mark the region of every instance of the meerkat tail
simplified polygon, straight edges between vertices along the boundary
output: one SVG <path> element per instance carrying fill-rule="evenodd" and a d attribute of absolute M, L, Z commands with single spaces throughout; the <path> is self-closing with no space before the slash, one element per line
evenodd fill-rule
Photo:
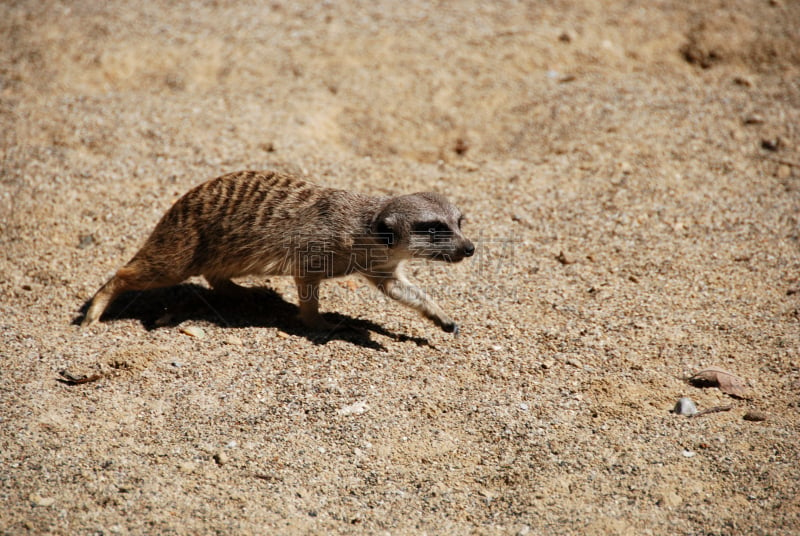
<path fill-rule="evenodd" d="M 82 327 L 88 327 L 96 324 L 109 305 L 121 294 L 128 291 L 144 290 L 169 286 L 179 283 L 186 278 L 178 277 L 171 277 L 141 269 L 133 261 L 127 265 L 119 269 L 115 275 L 97 291 L 81 324 Z"/>
<path fill-rule="evenodd" d="M 90 305 L 81 324 L 81 327 L 89 327 L 97 323 L 105 310 L 118 295 L 123 292 L 124 284 L 123 280 L 115 275 L 99 289 L 93 297 Z"/>

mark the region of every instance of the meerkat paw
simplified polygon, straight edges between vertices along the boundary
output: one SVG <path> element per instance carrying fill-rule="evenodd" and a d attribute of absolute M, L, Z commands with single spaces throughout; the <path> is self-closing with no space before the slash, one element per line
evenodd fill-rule
<path fill-rule="evenodd" d="M 298 319 L 308 328 L 314 331 L 323 331 L 328 332 L 335 331 L 336 327 L 325 320 L 322 316 L 318 314 L 318 315 L 307 317 L 309 316 L 298 315 Z"/>
<path fill-rule="evenodd" d="M 83 319 L 80 324 L 80 327 L 83 329 L 88 328 L 94 325 L 98 322 L 98 319 L 96 318 L 91 317 L 87 314 Z"/>
<path fill-rule="evenodd" d="M 102 314 L 102 308 L 100 304 L 93 302 L 87 310 L 83 319 L 81 322 L 80 327 L 83 329 L 88 328 L 98 323 L 100 318 Z"/>
<path fill-rule="evenodd" d="M 459 325 L 454 322 L 450 321 L 441 325 L 442 331 L 449 333 L 453 333 L 454 336 L 458 336 L 460 332 Z"/>
<path fill-rule="evenodd" d="M 459 325 L 454 321 L 448 317 L 430 316 L 428 318 L 445 332 L 448 333 L 452 333 L 457 336 L 460 330 Z"/>

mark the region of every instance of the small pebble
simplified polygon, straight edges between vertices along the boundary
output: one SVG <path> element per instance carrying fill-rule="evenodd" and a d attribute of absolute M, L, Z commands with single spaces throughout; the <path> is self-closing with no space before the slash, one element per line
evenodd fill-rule
<path fill-rule="evenodd" d="M 201 328 L 194 326 L 187 326 L 180 329 L 181 332 L 189 336 L 196 338 L 201 339 L 205 337 L 205 333 Z"/>
<path fill-rule="evenodd" d="M 682 499 L 676 492 L 670 491 L 662 495 L 656 503 L 660 506 L 665 506 L 674 508 L 680 506 Z"/>
<path fill-rule="evenodd" d="M 566 363 L 573 366 L 577 368 L 581 368 L 582 367 L 582 363 L 578 360 L 573 358 L 566 359 Z"/>
<path fill-rule="evenodd" d="M 552 368 L 555 364 L 555 360 L 553 359 L 547 359 L 541 363 L 541 367 L 544 369 L 548 369 Z"/>
<path fill-rule="evenodd" d="M 176 368 L 180 368 L 184 365 L 183 364 L 177 361 L 173 361 L 172 363 L 171 361 L 171 365 Z"/>
<path fill-rule="evenodd" d="M 683 456 L 687 458 L 690 458 L 695 456 L 697 454 L 693 451 L 687 450 L 683 450 L 682 453 Z"/>
<path fill-rule="evenodd" d="M 754 125 L 763 124 L 765 121 L 763 117 L 757 114 L 753 114 L 745 117 L 743 121 L 745 125 Z"/>
<path fill-rule="evenodd" d="M 767 418 L 766 414 L 760 411 L 756 410 L 750 410 L 744 414 L 743 418 L 744 420 L 756 422 L 765 421 Z"/>
<path fill-rule="evenodd" d="M 367 407 L 366 401 L 360 401 L 351 405 L 345 406 L 338 410 L 338 414 L 345 416 L 362 414 L 368 410 L 368 405 Z"/>
<path fill-rule="evenodd" d="M 562 250 L 555 258 L 557 261 L 563 265 L 570 265 L 575 263 L 576 261 L 573 257 L 566 254 Z"/>
<path fill-rule="evenodd" d="M 782 139 L 778 137 L 769 139 L 767 138 L 761 140 L 761 148 L 771 151 L 777 151 L 781 148 L 782 144 Z"/>
<path fill-rule="evenodd" d="M 673 413 L 680 415 L 692 416 L 698 412 L 697 408 L 694 402 L 690 398 L 686 397 L 681 397 L 677 402 L 673 410 Z"/>
<path fill-rule="evenodd" d="M 85 234 L 79 236 L 79 243 L 77 247 L 80 249 L 84 249 L 94 244 L 94 238 L 92 234 Z"/>
<path fill-rule="evenodd" d="M 47 507 L 52 506 L 55 502 L 55 498 L 51 497 L 43 497 L 39 495 L 34 493 L 29 496 L 29 500 L 36 506 Z"/>
<path fill-rule="evenodd" d="M 223 451 L 219 449 L 213 456 L 214 461 L 220 466 L 225 464 L 229 462 L 230 460 L 229 456 Z"/>
<path fill-rule="evenodd" d="M 523 216 L 518 213 L 512 213 L 511 217 L 512 221 L 522 224 L 524 226 L 530 228 L 534 226 Z"/>
<path fill-rule="evenodd" d="M 195 471 L 197 467 L 198 466 L 194 463 L 190 461 L 184 461 L 179 464 L 178 467 L 179 470 L 185 473 L 191 473 Z"/>
<path fill-rule="evenodd" d="M 230 335 L 224 340 L 225 344 L 235 346 L 241 346 L 243 343 L 242 339 L 234 335 Z"/>
<path fill-rule="evenodd" d="M 790 166 L 782 164 L 778 168 L 776 172 L 776 177 L 780 179 L 788 179 L 791 175 L 791 170 Z"/>

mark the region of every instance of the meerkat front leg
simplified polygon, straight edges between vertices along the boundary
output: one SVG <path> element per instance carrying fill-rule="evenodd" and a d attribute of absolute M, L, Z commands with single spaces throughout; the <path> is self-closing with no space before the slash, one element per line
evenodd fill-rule
<path fill-rule="evenodd" d="M 396 273 L 389 276 L 382 276 L 366 275 L 367 279 L 387 296 L 416 310 L 424 316 L 432 321 L 445 332 L 459 334 L 459 326 L 443 311 L 441 307 L 428 297 L 424 291 L 410 282 L 400 273 Z"/>
<path fill-rule="evenodd" d="M 326 321 L 319 313 L 319 285 L 321 280 L 317 278 L 303 277 L 297 276 L 294 278 L 297 286 L 299 307 L 300 310 L 299 317 L 304 324 L 308 327 L 315 330 L 330 330 L 334 327 Z"/>

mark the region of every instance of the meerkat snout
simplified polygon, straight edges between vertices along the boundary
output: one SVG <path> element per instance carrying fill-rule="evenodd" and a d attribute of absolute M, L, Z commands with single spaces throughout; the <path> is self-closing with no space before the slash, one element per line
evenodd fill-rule
<path fill-rule="evenodd" d="M 231 279 L 251 275 L 292 275 L 298 288 L 300 319 L 313 329 L 330 329 L 318 310 L 319 285 L 322 280 L 358 273 L 386 295 L 416 310 L 447 332 L 458 332 L 458 326 L 423 290 L 409 282 L 403 274 L 403 263 L 412 257 L 455 263 L 475 254 L 475 246 L 461 231 L 462 213 L 442 195 L 434 193 L 419 193 L 394 197 L 373 197 L 315 185 L 290 175 L 272 172 L 243 171 L 228 174 L 206 182 L 187 192 L 163 216 L 139 252 L 94 294 L 82 323 L 85 327 L 96 323 L 109 304 L 122 292 L 163 287 L 177 284 L 192 276 L 202 275 L 214 289 L 234 295 L 239 287 Z"/>

